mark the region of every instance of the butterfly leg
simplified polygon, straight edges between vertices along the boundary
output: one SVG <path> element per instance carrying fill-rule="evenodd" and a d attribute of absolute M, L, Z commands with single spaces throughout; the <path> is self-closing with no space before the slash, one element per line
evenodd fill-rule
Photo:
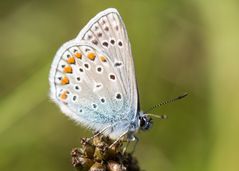
<path fill-rule="evenodd" d="M 132 152 L 130 153 L 133 154 L 134 153 L 137 145 L 139 141 L 139 138 L 135 136 L 134 139 L 135 137 L 135 141 Z"/>
<path fill-rule="evenodd" d="M 130 142 L 131 141 L 127 141 L 127 143 L 123 150 L 123 155 L 127 150 L 129 146 Z"/>
<path fill-rule="evenodd" d="M 139 138 L 134 136 L 134 138 L 128 141 L 127 140 L 127 144 L 123 151 L 124 154 L 127 150 L 129 146 L 130 142 L 135 141 L 135 143 L 134 143 L 132 151 L 129 153 L 133 154 L 139 141 Z"/>
<path fill-rule="evenodd" d="M 113 126 L 111 125 L 109 125 L 107 126 L 100 131 L 95 134 L 91 137 L 90 136 L 89 141 L 93 139 L 104 132 L 105 131 L 109 128 Z"/>
<path fill-rule="evenodd" d="M 114 141 L 109 147 L 110 148 L 111 148 L 119 141 L 121 141 L 119 140 L 129 132 L 127 131 L 124 132 L 124 133 L 119 136 L 119 138 Z"/>

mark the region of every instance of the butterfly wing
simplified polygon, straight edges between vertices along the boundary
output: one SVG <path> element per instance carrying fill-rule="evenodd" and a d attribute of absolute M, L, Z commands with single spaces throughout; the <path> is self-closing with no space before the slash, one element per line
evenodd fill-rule
<path fill-rule="evenodd" d="M 122 81 L 124 90 L 126 91 L 126 95 L 129 100 L 129 107 L 131 111 L 130 113 L 136 114 L 138 109 L 138 95 L 135 74 L 134 64 L 132 56 L 130 43 L 128 37 L 125 25 L 120 15 L 117 10 L 113 8 L 109 8 L 99 13 L 93 18 L 89 22 L 82 30 L 79 34 L 76 39 L 79 41 L 84 40 L 91 42 L 105 52 L 113 62 L 114 66 L 118 70 L 119 76 Z M 127 113 L 127 111 L 123 111 L 121 112 Z"/>
<path fill-rule="evenodd" d="M 134 72 L 134 69 L 130 46 L 124 24 L 118 13 L 115 9 L 109 9 L 100 13 L 90 21 L 77 37 L 77 38 L 64 44 L 57 52 L 51 67 L 50 75 L 49 79 L 51 88 L 51 93 L 50 95 L 54 102 L 58 104 L 63 112 L 71 118 L 87 127 L 97 131 L 99 131 L 115 123 L 122 122 L 121 127 L 125 127 L 125 123 L 128 124 L 133 120 L 137 112 L 138 97 Z M 129 128 L 123 128 L 119 130 L 117 136 L 123 132 Z M 99 25 L 98 29 L 93 28 Z"/>

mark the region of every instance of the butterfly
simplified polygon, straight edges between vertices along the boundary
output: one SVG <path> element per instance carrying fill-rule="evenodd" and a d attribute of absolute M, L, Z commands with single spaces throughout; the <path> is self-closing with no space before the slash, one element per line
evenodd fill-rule
<path fill-rule="evenodd" d="M 146 130 L 150 128 L 152 123 L 149 115 L 140 110 L 139 100 L 139 96 L 136 82 L 134 64 L 132 56 L 130 44 L 125 26 L 119 12 L 113 8 L 109 8 L 99 13 L 93 18 L 88 23 L 80 32 L 75 39 L 69 41 L 62 45 L 57 52 L 52 63 L 49 76 L 50 88 L 50 97 L 60 108 L 64 114 L 85 127 L 109 137 L 114 140 L 125 137 L 130 141 L 135 140 L 135 135 L 139 129 Z"/>

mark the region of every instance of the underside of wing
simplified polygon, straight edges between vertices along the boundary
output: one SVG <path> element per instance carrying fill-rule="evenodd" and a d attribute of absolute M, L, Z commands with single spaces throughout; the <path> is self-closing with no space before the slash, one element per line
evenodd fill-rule
<path fill-rule="evenodd" d="M 130 112 L 128 113 L 136 113 L 138 108 L 138 95 L 135 76 L 134 65 L 131 50 L 130 44 L 125 26 L 122 19 L 120 15 L 116 9 L 111 8 L 97 14 L 94 18 L 90 20 L 88 24 L 84 27 L 75 40 L 80 41 L 84 40 L 90 42 L 102 50 L 111 60 L 114 66 L 117 70 L 119 74 L 119 77 L 122 81 L 122 86 L 127 95 L 129 100 Z M 121 112 L 127 112 L 126 110 Z"/>
<path fill-rule="evenodd" d="M 120 120 L 125 116 L 121 111 L 126 111 L 129 107 L 129 99 L 127 98 L 126 91 L 121 86 L 122 82 L 116 68 L 112 67 L 113 61 L 103 52 L 96 46 L 83 41 L 79 43 L 74 40 L 63 45 L 58 51 L 52 64 L 50 75 L 51 97 L 60 107 L 64 113 L 74 120 L 86 126 L 96 130 L 99 130 Z"/>

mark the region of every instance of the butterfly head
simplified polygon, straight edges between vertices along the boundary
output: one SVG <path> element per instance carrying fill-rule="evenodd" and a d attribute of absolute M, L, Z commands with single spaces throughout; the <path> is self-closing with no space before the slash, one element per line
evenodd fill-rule
<path fill-rule="evenodd" d="M 139 115 L 138 124 L 140 129 L 144 131 L 149 129 L 149 127 L 150 129 L 153 123 L 152 117 L 154 117 L 162 120 L 167 119 L 167 115 L 159 115 L 148 113 L 140 112 Z"/>
<path fill-rule="evenodd" d="M 139 125 L 140 129 L 144 131 L 149 129 L 150 127 L 151 129 L 152 123 L 153 125 L 152 118 L 150 116 L 142 112 L 139 113 L 141 113 L 139 117 Z"/>

